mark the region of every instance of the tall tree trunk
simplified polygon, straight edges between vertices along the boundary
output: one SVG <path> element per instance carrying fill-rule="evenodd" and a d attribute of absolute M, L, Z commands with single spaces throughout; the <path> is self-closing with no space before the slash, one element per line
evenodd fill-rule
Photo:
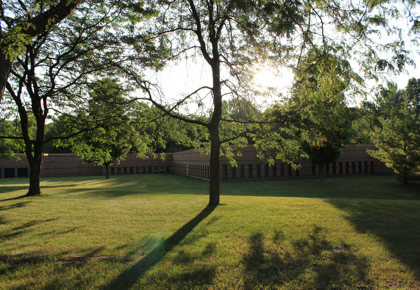
<path fill-rule="evenodd" d="M 30 172 L 29 189 L 27 195 L 30 196 L 34 196 L 39 195 L 41 194 L 40 183 L 41 168 L 42 158 L 42 152 L 36 156 L 27 156 L 30 167 Z"/>
<path fill-rule="evenodd" d="M 21 122 L 22 130 L 26 132 L 24 135 L 25 145 L 25 151 L 28 161 L 30 165 L 30 184 L 29 189 L 27 195 L 32 196 L 41 194 L 40 183 L 41 167 L 43 155 L 42 151 L 45 129 L 45 121 L 48 111 L 46 107 L 43 111 L 42 109 L 40 99 L 38 96 L 31 96 L 32 102 L 32 110 L 35 116 L 37 129 L 36 130 L 36 135 L 35 140 L 30 140 L 28 133 L 28 121 L 26 118 L 25 122 Z M 26 117 L 26 113 L 20 115 Z"/>
<path fill-rule="evenodd" d="M 219 177 L 220 159 L 219 161 L 220 155 L 219 132 L 218 127 L 214 128 L 210 128 L 211 147 L 210 156 L 210 182 L 209 205 L 211 206 L 215 206 L 219 205 L 220 201 L 220 175 Z"/>
<path fill-rule="evenodd" d="M 109 164 L 106 164 L 105 167 L 105 175 L 106 179 L 109 179 L 110 177 L 110 171 Z"/>
<path fill-rule="evenodd" d="M 211 64 L 212 71 L 213 87 L 213 112 L 211 120 L 209 126 L 210 139 L 211 143 L 210 160 L 210 183 L 209 206 L 215 206 L 219 205 L 220 201 L 220 178 L 219 174 L 220 164 L 220 143 L 219 128 L 221 119 L 222 111 L 222 98 L 220 74 L 220 63 L 216 40 L 214 40 L 213 45 L 213 60 Z"/>
<path fill-rule="evenodd" d="M 324 164 L 319 164 L 319 173 L 320 181 L 323 181 L 325 177 L 324 172 Z"/>

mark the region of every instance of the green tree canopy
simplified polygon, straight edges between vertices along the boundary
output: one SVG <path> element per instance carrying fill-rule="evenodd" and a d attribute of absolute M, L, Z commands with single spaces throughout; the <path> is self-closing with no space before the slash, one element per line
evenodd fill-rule
<path fill-rule="evenodd" d="M 379 149 L 370 151 L 369 154 L 385 163 L 388 167 L 392 168 L 401 182 L 407 183 L 418 178 L 420 167 L 420 111 L 419 102 L 420 100 L 419 79 L 410 79 L 407 86 L 406 90 L 399 90 L 395 84 L 389 83 L 387 87 L 382 89 L 376 97 L 375 101 L 372 107 L 376 109 L 374 113 L 377 117 L 377 122 L 373 128 L 372 138 L 374 145 Z"/>
<path fill-rule="evenodd" d="M 115 79 L 106 78 L 95 81 L 90 87 L 90 96 L 88 109 L 86 113 L 80 112 L 74 117 L 63 115 L 55 125 L 56 130 L 62 135 L 74 136 L 70 138 L 59 140 L 55 143 L 58 146 L 68 147 L 82 159 L 100 166 L 106 166 L 106 178 L 109 178 L 109 166 L 117 164 L 125 158 L 129 152 L 134 152 L 143 157 L 148 154 L 153 154 L 152 143 L 160 138 L 154 140 L 150 135 L 152 120 L 156 117 L 148 106 L 144 104 L 131 102 L 124 96 L 126 92 Z"/>
<path fill-rule="evenodd" d="M 354 82 L 361 81 L 359 76 L 353 72 L 348 61 L 322 50 L 313 49 L 300 62 L 295 74 L 295 81 L 290 98 L 284 104 L 276 106 L 269 112 L 271 119 L 275 124 L 275 131 L 281 131 L 284 137 L 272 140 L 273 136 L 269 137 L 272 143 L 266 142 L 264 137 L 256 144 L 267 152 L 283 144 L 288 144 L 289 152 L 289 160 L 293 161 L 302 156 L 309 156 L 315 164 L 320 165 L 320 175 L 322 179 L 324 166 L 335 161 L 339 156 L 344 145 L 349 141 L 352 134 L 352 114 L 346 103 L 346 93 Z M 304 151 L 299 154 L 300 150 Z"/>
<path fill-rule="evenodd" d="M 26 50 L 26 46 L 31 43 L 32 38 L 51 29 L 56 24 L 69 15 L 73 9 L 83 1 L 79 0 L 54 0 L 46 1 L 28 0 L 24 1 L 10 0 L 4 0 L 0 2 L 0 95 L 0 102 L 2 101 L 4 90 L 6 86 L 6 82 L 11 70 L 14 60 Z"/>

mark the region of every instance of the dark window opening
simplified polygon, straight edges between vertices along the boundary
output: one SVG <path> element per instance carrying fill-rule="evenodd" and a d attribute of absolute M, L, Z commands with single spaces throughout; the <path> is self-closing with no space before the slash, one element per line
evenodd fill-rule
<path fill-rule="evenodd" d="M 343 163 L 341 162 L 339 162 L 339 174 L 343 174 Z"/>
<path fill-rule="evenodd" d="M 232 178 L 236 178 L 236 167 L 232 167 L 231 170 L 231 172 Z"/>
<path fill-rule="evenodd" d="M 256 166 L 256 174 L 257 178 L 260 178 L 261 176 L 261 166 L 262 165 L 258 164 Z"/>
<path fill-rule="evenodd" d="M 28 168 L 18 168 L 18 177 L 28 177 Z"/>
<path fill-rule="evenodd" d="M 267 164 L 266 163 L 264 168 L 265 170 L 265 177 L 269 177 L 269 165 Z"/>
<path fill-rule="evenodd" d="M 337 171 L 336 173 L 336 163 L 333 163 L 333 175 L 336 175 Z"/>
<path fill-rule="evenodd" d="M 4 177 L 7 178 L 14 178 L 15 176 L 15 172 L 14 168 L 5 168 L 4 171 Z"/>
<path fill-rule="evenodd" d="M 253 177 L 253 165 L 248 165 L 248 177 L 251 178 Z"/>
<path fill-rule="evenodd" d="M 240 177 L 243 178 L 245 177 L 245 172 L 244 165 L 241 165 L 240 168 Z"/>
<path fill-rule="evenodd" d="M 273 170 L 272 174 L 273 172 L 273 177 L 276 177 L 277 175 L 277 165 L 275 164 L 274 163 L 273 167 L 272 171 Z"/>
<path fill-rule="evenodd" d="M 349 162 L 345 162 L 346 172 L 346 174 L 349 174 Z"/>

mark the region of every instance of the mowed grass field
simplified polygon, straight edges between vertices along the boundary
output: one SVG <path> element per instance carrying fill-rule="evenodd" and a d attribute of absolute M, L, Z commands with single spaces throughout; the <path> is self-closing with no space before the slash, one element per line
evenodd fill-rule
<path fill-rule="evenodd" d="M 81 289 L 90 288 L 113 289 L 179 289 L 202 288 L 221 289 L 302 288 L 403 288 L 420 289 L 420 185 L 405 186 L 398 184 L 393 177 L 355 177 L 320 180 L 241 181 L 222 183 L 221 205 L 215 208 L 206 207 L 208 200 L 208 182 L 175 175 L 127 175 L 105 180 L 101 177 L 44 178 L 42 182 L 43 192 L 41 196 L 18 198 L 26 193 L 28 180 L 24 179 L 0 179 L 0 289 Z"/>

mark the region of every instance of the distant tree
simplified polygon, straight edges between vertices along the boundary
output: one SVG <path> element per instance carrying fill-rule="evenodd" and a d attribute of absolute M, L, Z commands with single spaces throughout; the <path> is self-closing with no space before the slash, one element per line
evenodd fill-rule
<path fill-rule="evenodd" d="M 74 134 L 74 137 L 59 140 L 55 141 L 57 146 L 63 146 L 69 148 L 82 159 L 100 166 L 105 166 L 106 178 L 110 177 L 109 167 L 125 159 L 129 152 L 135 152 L 144 157 L 147 153 L 153 154 L 153 151 L 150 143 L 154 142 L 146 130 L 150 130 L 151 118 L 156 117 L 151 115 L 151 109 L 144 104 L 132 103 L 124 97 L 125 91 L 115 79 L 105 78 L 93 83 L 90 87 L 90 95 L 88 111 L 84 113 L 79 112 L 76 116 L 78 121 L 73 117 L 63 116 L 55 125 L 56 130 L 61 131 L 59 135 L 66 135 L 70 136 Z M 83 130 L 84 126 L 89 126 L 93 128 L 92 130 Z"/>
<path fill-rule="evenodd" d="M 24 52 L 27 45 L 31 43 L 31 39 L 50 30 L 56 24 L 69 15 L 75 7 L 84 1 L 78 0 L 64 0 L 42 1 L 28 0 L 24 1 L 12 0 L 4 0 L 0 2 L 0 95 L 0 102 L 2 101 L 4 90 L 6 86 L 6 82 L 12 68 L 12 65 L 16 58 Z"/>
<path fill-rule="evenodd" d="M 24 147 L 22 142 L 19 137 L 16 137 L 16 139 L 8 138 L 1 138 L 7 136 L 7 137 L 11 136 L 19 136 L 20 132 L 20 125 L 18 120 L 11 121 L 9 120 L 0 120 L 0 158 L 5 159 L 11 159 L 15 158 L 15 153 L 23 153 Z"/>
<path fill-rule="evenodd" d="M 420 98 L 419 79 L 410 79 L 407 86 L 406 90 L 399 90 L 395 84 L 389 83 L 387 88 L 382 88 L 381 92 L 376 96 L 374 105 L 376 109 L 375 113 L 378 115 L 377 122 L 373 129 L 373 134 L 372 138 L 374 145 L 379 149 L 369 151 L 370 155 L 382 161 L 396 173 L 397 179 L 406 184 L 417 178 L 420 167 L 420 106 L 419 108 Z"/>
<path fill-rule="evenodd" d="M 351 139 L 351 143 L 356 144 L 372 144 L 373 142 L 371 137 L 372 133 L 373 123 L 375 123 L 374 118 L 366 102 L 362 102 L 359 107 L 355 107 L 349 108 L 352 116 L 352 128 L 353 133 Z"/>
<path fill-rule="evenodd" d="M 347 106 L 345 100 L 345 94 L 350 88 L 353 82 L 360 82 L 361 78 L 353 72 L 348 61 L 340 58 L 324 50 L 313 49 L 301 61 L 296 69 L 294 85 L 291 96 L 283 105 L 274 110 L 274 120 L 278 123 L 285 123 L 290 129 L 290 138 L 301 144 L 301 148 L 320 169 L 320 178 L 324 178 L 324 166 L 337 160 L 345 144 L 350 141 L 352 134 L 352 112 Z"/>

